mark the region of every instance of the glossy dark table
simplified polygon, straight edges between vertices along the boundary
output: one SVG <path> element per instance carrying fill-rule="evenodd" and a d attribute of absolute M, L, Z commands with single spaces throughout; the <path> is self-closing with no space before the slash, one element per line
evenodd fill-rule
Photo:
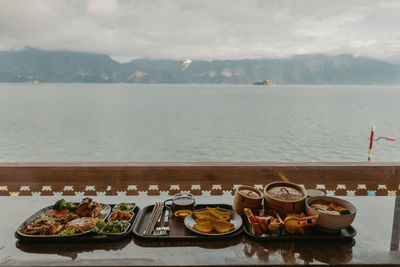
<path fill-rule="evenodd" d="M 82 265 L 99 266 L 172 266 L 195 265 L 211 266 L 220 265 L 259 265 L 316 264 L 383 265 L 400 265 L 399 238 L 400 233 L 398 219 L 394 220 L 396 197 L 343 197 L 356 205 L 358 212 L 353 226 L 357 229 L 357 235 L 352 241 L 346 242 L 266 242 L 262 243 L 250 239 L 244 235 L 236 239 L 227 241 L 166 243 L 140 241 L 131 236 L 118 241 L 103 243 L 99 242 L 47 244 L 35 244 L 19 242 L 14 236 L 14 232 L 19 224 L 39 209 L 52 204 L 58 199 L 63 198 L 69 201 L 80 201 L 82 197 L 41 197 L 0 197 L 0 207 L 2 211 L 0 233 L 0 265 L 5 266 L 78 266 Z M 95 200 L 107 203 L 116 203 L 124 201 L 136 202 L 141 207 L 152 204 L 157 200 L 164 200 L 169 196 L 150 197 L 146 195 L 135 196 L 106 197 L 104 196 L 94 197 Z M 198 203 L 224 203 L 231 204 L 233 196 L 225 195 L 220 197 L 206 196 L 196 198 Z"/>

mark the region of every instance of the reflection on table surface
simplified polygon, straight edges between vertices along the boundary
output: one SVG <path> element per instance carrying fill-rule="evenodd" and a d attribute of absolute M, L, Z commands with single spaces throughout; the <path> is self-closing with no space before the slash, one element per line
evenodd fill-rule
<path fill-rule="evenodd" d="M 48 242 L 42 243 L 25 242 L 17 241 L 15 246 L 22 251 L 29 253 L 40 254 L 55 254 L 66 257 L 70 258 L 73 260 L 77 258 L 79 253 L 89 252 L 96 251 L 116 251 L 121 250 L 125 247 L 132 242 L 132 236 L 128 236 L 117 240 L 113 240 L 106 242 L 66 242 L 56 244 Z"/>
<path fill-rule="evenodd" d="M 271 258 L 271 262 L 276 262 L 275 257 L 280 257 L 285 264 L 289 264 L 302 263 L 306 264 L 318 262 L 332 264 L 341 264 L 349 262 L 352 258 L 352 248 L 355 244 L 355 239 L 342 242 L 309 243 L 303 242 L 269 242 L 261 243 L 246 237 L 241 237 L 230 240 L 219 241 L 183 242 L 150 242 L 134 239 L 133 241 L 136 246 L 149 248 L 164 247 L 178 248 L 179 247 L 193 247 L 207 249 L 220 249 L 235 246 L 240 246 L 245 257 L 258 259 L 260 262 L 269 263 Z M 110 251 L 116 251 L 124 249 L 132 240 L 131 236 L 117 241 L 105 242 L 80 242 L 64 243 L 57 246 L 51 243 L 30 243 L 17 241 L 15 246 L 23 252 L 37 254 L 54 254 L 69 258 L 73 260 L 77 259 L 80 253 L 91 252 L 96 251 L 100 253 L 106 253 Z"/>
<path fill-rule="evenodd" d="M 153 241 L 146 241 L 138 239 L 134 239 L 133 241 L 137 246 L 150 248 L 163 247 L 195 247 L 207 249 L 217 249 L 228 248 L 232 246 L 235 246 L 241 243 L 243 238 L 241 236 L 233 239 L 229 239 L 221 241 L 211 240 L 213 241 L 207 240 L 209 241 L 203 240 L 205 241 L 186 241 L 188 242 L 180 241 L 167 241 L 163 242 Z"/>
<path fill-rule="evenodd" d="M 252 258 L 256 257 L 259 261 L 267 263 L 270 262 L 270 258 L 281 257 L 283 262 L 286 264 L 290 264 L 301 263 L 308 264 L 317 262 L 331 264 L 343 264 L 349 262 L 352 258 L 352 249 L 355 244 L 355 240 L 354 239 L 342 242 L 267 242 L 261 243 L 245 237 L 244 240 L 244 250 L 243 252 L 246 257 Z"/>
<path fill-rule="evenodd" d="M 231 240 L 195 242 L 152 242 L 136 239 L 132 235 L 116 241 L 104 242 L 36 243 L 19 242 L 13 235 L 18 225 L 32 214 L 43 207 L 53 204 L 57 197 L 0 197 L 0 207 L 3 211 L 4 220 L 0 229 L 0 265 L 15 266 L 34 265 L 38 266 L 67 265 L 89 265 L 93 266 L 110 265 L 224 265 L 295 264 L 319 263 L 324 264 L 400 264 L 400 255 L 398 249 L 398 231 L 393 231 L 393 227 L 397 225 L 393 223 L 396 198 L 392 197 L 343 197 L 356 205 L 358 209 L 357 217 L 353 224 L 358 233 L 353 240 L 329 242 L 321 241 L 305 242 L 301 241 L 293 242 L 288 241 L 282 242 L 260 242 L 243 235 Z M 125 201 L 135 202 L 141 207 L 149 205 L 160 199 L 156 197 L 95 197 L 96 200 L 106 203 L 115 203 Z M 196 203 L 225 203 L 230 204 L 231 199 L 224 197 L 212 197 L 202 198 L 198 197 Z M 64 197 L 69 201 L 80 201 L 77 197 Z M 378 210 L 380 217 L 375 216 Z"/>

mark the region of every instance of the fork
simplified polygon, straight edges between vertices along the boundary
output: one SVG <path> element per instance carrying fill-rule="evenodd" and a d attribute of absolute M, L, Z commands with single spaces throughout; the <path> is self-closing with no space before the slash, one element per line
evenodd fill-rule
<path fill-rule="evenodd" d="M 163 228 L 161 229 L 167 232 L 169 232 L 170 228 L 169 227 L 169 209 L 167 209 L 164 216 L 164 226 L 160 227 Z"/>
<path fill-rule="evenodd" d="M 159 236 L 163 235 L 167 235 L 170 229 L 168 225 L 169 214 L 169 210 L 167 208 L 164 215 L 164 218 L 161 224 L 160 225 L 162 226 L 156 227 L 156 228 L 153 233 L 153 235 Z"/>

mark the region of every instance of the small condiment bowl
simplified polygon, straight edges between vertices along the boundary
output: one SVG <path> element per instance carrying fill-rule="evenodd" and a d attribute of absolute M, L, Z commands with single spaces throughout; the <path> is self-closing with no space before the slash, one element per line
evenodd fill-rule
<path fill-rule="evenodd" d="M 325 193 L 323 191 L 315 189 L 306 189 L 307 197 L 321 196 L 325 196 Z"/>
<path fill-rule="evenodd" d="M 319 215 L 317 222 L 318 227 L 322 230 L 328 232 L 338 232 L 342 229 L 349 227 L 354 220 L 357 210 L 355 206 L 351 203 L 345 200 L 339 198 L 326 196 L 316 196 L 307 198 L 306 203 L 306 212 L 308 216 L 315 215 Z M 320 199 L 329 202 L 334 202 L 342 206 L 350 212 L 350 214 L 340 215 L 334 215 L 321 212 L 311 207 L 311 203 Z"/>

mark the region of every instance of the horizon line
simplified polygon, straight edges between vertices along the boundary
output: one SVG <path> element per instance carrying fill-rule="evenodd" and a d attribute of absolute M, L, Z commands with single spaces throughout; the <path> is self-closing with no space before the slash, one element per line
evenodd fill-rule
<path fill-rule="evenodd" d="M 332 57 L 349 56 L 355 59 L 362 58 L 384 62 L 389 64 L 396 65 L 400 66 L 400 61 L 399 63 L 395 63 L 385 60 L 379 59 L 372 57 L 362 56 L 358 56 L 350 53 L 346 54 L 341 53 L 337 54 L 314 53 L 304 54 L 293 54 L 289 56 L 275 57 L 271 57 L 249 58 L 247 57 L 235 59 L 220 59 L 216 58 L 212 59 L 204 59 L 187 57 L 183 57 L 182 59 L 170 58 L 162 58 L 140 57 L 134 58 L 128 61 L 123 61 L 116 59 L 108 54 L 104 53 L 104 54 L 100 53 L 83 51 L 72 50 L 66 49 L 67 50 L 62 50 L 42 49 L 29 46 L 23 46 L 25 47 L 15 49 L 11 48 L 8 50 L 0 50 L 0 52 L 18 52 L 30 50 L 34 50 L 39 51 L 53 53 L 59 52 L 76 53 L 96 55 L 103 56 L 107 56 L 114 61 L 121 64 L 125 64 L 130 63 L 136 60 L 162 60 L 181 61 L 184 58 L 190 58 L 195 61 L 213 62 L 216 61 L 233 61 L 256 60 L 288 60 L 292 59 L 296 57 L 309 56 L 323 56 Z"/>

